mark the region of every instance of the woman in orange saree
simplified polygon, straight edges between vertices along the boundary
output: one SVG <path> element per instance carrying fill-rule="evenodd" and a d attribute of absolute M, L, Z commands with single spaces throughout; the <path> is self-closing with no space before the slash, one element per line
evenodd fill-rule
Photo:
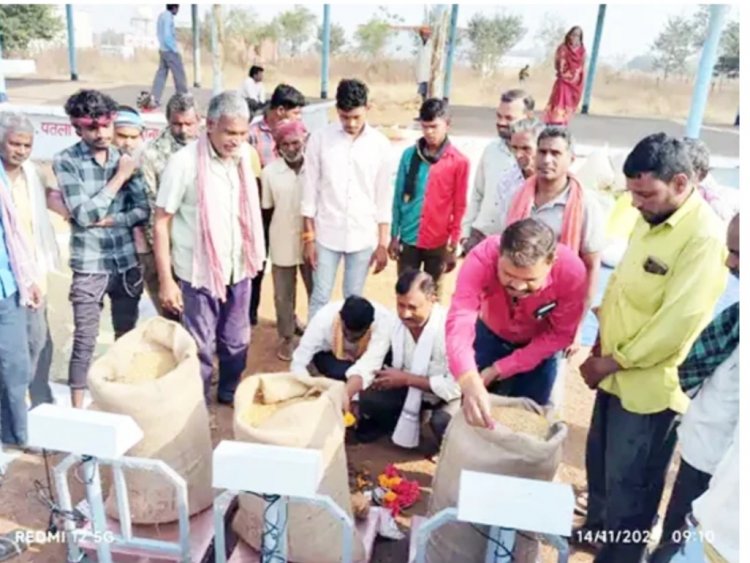
<path fill-rule="evenodd" d="M 556 52 L 555 61 L 556 78 L 544 116 L 544 123 L 551 125 L 567 126 L 581 101 L 584 79 L 584 68 L 586 53 L 583 44 L 583 32 L 579 26 L 575 26 L 566 34 L 564 43 L 559 46 Z"/>

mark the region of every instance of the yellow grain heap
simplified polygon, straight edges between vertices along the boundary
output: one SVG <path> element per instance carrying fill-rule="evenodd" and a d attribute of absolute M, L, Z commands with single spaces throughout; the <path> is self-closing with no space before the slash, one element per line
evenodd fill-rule
<path fill-rule="evenodd" d="M 319 396 L 319 393 L 298 397 L 289 400 L 269 404 L 265 404 L 262 392 L 259 390 L 256 396 L 256 401 L 242 414 L 242 418 L 245 423 L 256 428 L 261 427 L 273 414 L 282 409 L 297 403 L 314 400 Z"/>
<path fill-rule="evenodd" d="M 108 381 L 114 381 L 120 383 L 136 384 L 157 379 L 165 375 L 175 369 L 177 363 L 171 350 L 165 347 L 159 346 L 153 346 L 149 348 L 135 353 L 129 365 L 123 367 L 123 369 L 115 371 L 108 377 Z"/>
<path fill-rule="evenodd" d="M 541 440 L 546 439 L 549 431 L 549 423 L 544 417 L 534 412 L 519 408 L 495 406 L 491 408 L 491 413 L 494 420 L 510 429 L 514 432 L 527 434 Z"/>

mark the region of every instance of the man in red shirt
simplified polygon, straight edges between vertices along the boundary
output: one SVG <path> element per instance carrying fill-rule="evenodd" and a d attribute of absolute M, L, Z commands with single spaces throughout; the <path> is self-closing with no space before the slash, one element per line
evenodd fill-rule
<path fill-rule="evenodd" d="M 573 341 L 583 314 L 587 288 L 585 266 L 576 253 L 563 245 L 557 244 L 554 232 L 544 223 L 531 217 L 510 225 L 501 236 L 488 237 L 469 254 L 460 271 L 446 324 L 447 353 L 450 371 L 462 386 L 464 412 L 468 423 L 479 426 L 492 427 L 487 388 L 494 393 L 515 397 L 527 397 L 544 406 L 548 401 L 557 370 L 556 354 L 569 346 Z"/>
<path fill-rule="evenodd" d="M 422 269 L 432 276 L 438 286 L 442 275 L 453 270 L 456 264 L 456 248 L 460 237 L 461 219 L 465 213 L 469 171 L 469 160 L 451 144 L 448 135 L 450 121 L 447 102 L 432 97 L 423 103 L 420 110 L 420 117 L 423 135 L 414 146 L 407 148 L 403 153 L 397 173 L 392 211 L 391 240 L 389 251 L 391 259 L 398 262 L 399 275 L 408 269 L 418 270 Z"/>

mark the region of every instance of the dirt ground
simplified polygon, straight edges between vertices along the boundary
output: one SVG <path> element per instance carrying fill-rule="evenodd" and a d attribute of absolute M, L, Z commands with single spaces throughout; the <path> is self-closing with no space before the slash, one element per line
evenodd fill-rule
<path fill-rule="evenodd" d="M 35 481 L 46 484 L 44 460 L 39 456 L 23 455 L 10 466 L 6 476 L 0 483 L 0 534 L 19 528 L 42 530 L 46 529 L 49 512 L 38 500 L 35 491 Z M 411 516 L 426 514 L 432 477 L 436 466 L 429 458 L 436 450 L 436 445 L 425 437 L 417 451 L 408 451 L 395 447 L 386 439 L 367 445 L 358 444 L 347 446 L 349 461 L 357 467 L 368 467 L 375 475 L 392 462 L 411 479 L 416 479 L 422 487 L 422 499 L 398 520 L 405 529 L 409 527 Z M 585 349 L 573 362 L 566 376 L 566 397 L 563 416 L 569 427 L 569 435 L 564 447 L 564 454 L 556 480 L 582 486 L 585 478 L 584 463 L 585 440 L 592 406 L 592 394 L 582 382 L 575 368 L 585 356 Z M 275 357 L 276 337 L 274 319 L 272 285 L 269 277 L 263 287 L 259 325 L 253 332 L 248 361 L 247 375 L 286 370 L 286 365 Z M 71 327 L 70 308 L 66 298 L 69 285 L 69 276 L 57 276 L 51 285 L 50 312 L 53 334 L 57 347 L 52 377 L 60 379 L 65 377 L 67 359 L 64 344 L 69 337 Z M 395 265 L 391 263 L 384 272 L 368 279 L 364 295 L 387 306 L 394 306 L 393 290 L 396 279 Z M 379 539 L 375 549 L 373 561 L 377 563 L 405 562 L 408 554 L 408 541 L 396 542 Z M 14 560 L 20 562 L 58 563 L 64 560 L 63 545 L 34 546 L 30 551 Z M 216 413 L 218 427 L 213 436 L 215 446 L 221 439 L 232 438 L 232 408 L 217 405 L 210 408 Z M 102 319 L 102 350 L 106 345 L 111 327 L 106 307 Z M 302 318 L 306 318 L 306 300 L 299 287 L 298 311 Z M 74 479 L 69 480 L 76 499 L 82 498 L 82 486 Z M 451 295 L 455 282 L 455 274 L 446 278 L 445 295 Z M 592 560 L 588 554 L 576 553 L 570 561 L 581 563 Z M 552 551 L 545 551 L 544 561 L 554 561 Z M 50 458 L 50 465 L 59 460 Z"/>

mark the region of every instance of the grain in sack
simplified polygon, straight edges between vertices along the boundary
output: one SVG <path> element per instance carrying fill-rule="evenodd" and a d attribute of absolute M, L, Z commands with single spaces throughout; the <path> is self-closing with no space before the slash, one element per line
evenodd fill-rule
<path fill-rule="evenodd" d="M 188 507 L 190 515 L 203 511 L 213 503 L 212 476 L 212 447 L 208 412 L 205 404 L 196 345 L 189 333 L 177 323 L 161 318 L 152 318 L 121 337 L 90 367 L 88 384 L 93 400 L 92 408 L 106 412 L 131 416 L 143 431 L 143 439 L 127 452 L 127 456 L 162 460 L 186 480 L 188 492 Z M 144 470 L 124 469 L 132 521 L 137 524 L 157 524 L 175 522 L 178 518 L 174 487 L 161 474 Z M 118 515 L 114 485 L 106 501 L 106 514 L 115 519 Z"/>
<path fill-rule="evenodd" d="M 353 516 L 344 443 L 345 432 L 342 413 L 343 384 L 329 379 L 295 375 L 290 373 L 251 375 L 242 381 L 235 396 L 234 434 L 236 440 L 262 444 L 315 449 L 322 451 L 323 471 L 318 493 L 329 496 L 351 517 Z M 290 501 L 288 505 L 288 520 L 287 529 L 289 561 L 296 563 L 335 563 L 342 560 L 341 548 L 343 531 L 340 522 L 324 508 L 300 502 Z M 263 525 L 264 500 L 256 496 L 244 494 L 240 496 L 238 513 L 233 523 L 234 530 L 244 541 L 256 550 L 260 548 Z M 364 559 L 364 546 L 360 535 L 354 531 L 354 561 Z"/>

